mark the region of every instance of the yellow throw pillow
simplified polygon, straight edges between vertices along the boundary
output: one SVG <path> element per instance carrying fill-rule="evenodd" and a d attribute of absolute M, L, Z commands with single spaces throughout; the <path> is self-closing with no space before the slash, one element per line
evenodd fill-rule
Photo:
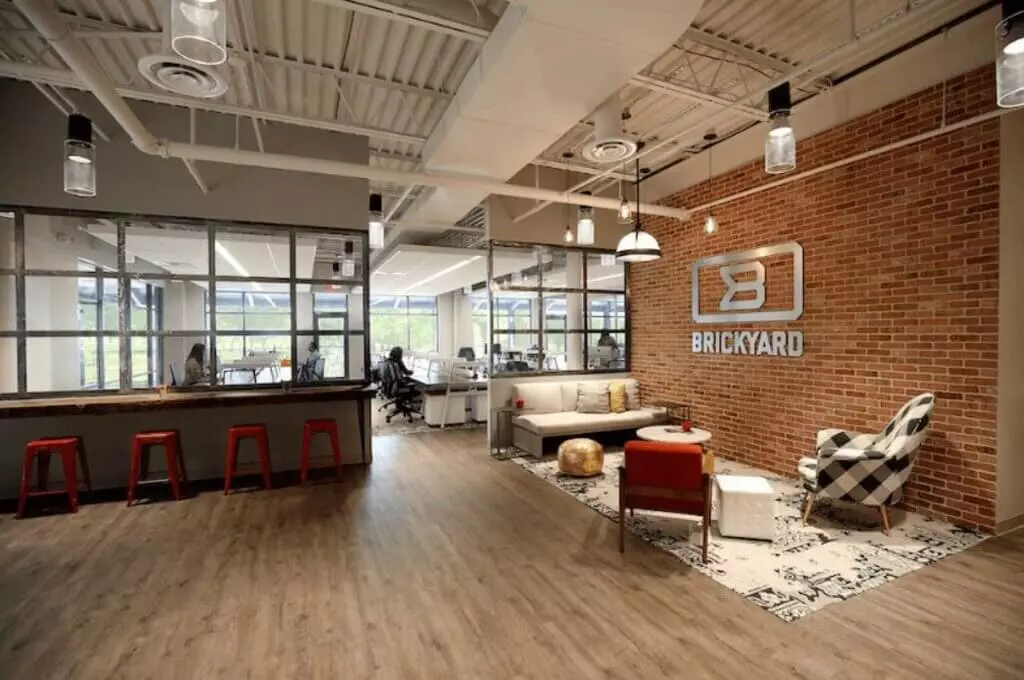
<path fill-rule="evenodd" d="M 612 382 L 609 387 L 610 401 L 610 411 L 613 413 L 624 413 L 627 409 L 627 398 L 626 385 L 621 382 Z"/>

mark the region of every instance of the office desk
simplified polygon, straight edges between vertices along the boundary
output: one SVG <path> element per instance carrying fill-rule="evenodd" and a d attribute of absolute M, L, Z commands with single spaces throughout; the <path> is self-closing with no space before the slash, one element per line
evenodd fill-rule
<path fill-rule="evenodd" d="M 486 422 L 488 416 L 487 379 L 481 376 L 476 378 L 455 376 L 449 384 L 447 371 L 415 371 L 408 379 L 423 396 L 423 416 L 428 425 L 439 426 L 464 423 L 468 421 Z"/>

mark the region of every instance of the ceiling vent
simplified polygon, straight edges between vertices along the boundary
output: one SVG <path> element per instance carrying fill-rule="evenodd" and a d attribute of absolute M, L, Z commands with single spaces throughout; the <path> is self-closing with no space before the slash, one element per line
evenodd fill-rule
<path fill-rule="evenodd" d="M 632 157 L 637 151 L 637 143 L 622 132 L 622 112 L 618 95 L 614 95 L 605 102 L 596 112 L 594 117 L 595 129 L 594 138 L 584 146 L 582 153 L 585 158 L 592 162 L 602 164 L 620 163 Z"/>
<path fill-rule="evenodd" d="M 148 81 L 159 88 L 181 95 L 197 98 L 215 98 L 224 94 L 228 87 L 226 80 L 212 68 L 201 66 L 174 55 L 163 54 L 146 56 L 138 61 L 138 69 Z"/>

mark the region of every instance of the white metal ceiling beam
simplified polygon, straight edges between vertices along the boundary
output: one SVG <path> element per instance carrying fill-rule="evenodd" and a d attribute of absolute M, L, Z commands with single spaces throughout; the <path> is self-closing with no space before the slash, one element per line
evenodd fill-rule
<path fill-rule="evenodd" d="M 489 29 L 449 19 L 403 6 L 396 5 L 378 0 L 314 0 L 320 3 L 370 15 L 380 17 L 461 38 L 472 42 L 481 43 L 485 41 L 490 33 Z"/>
<path fill-rule="evenodd" d="M 348 81 L 400 91 L 445 101 L 452 100 L 452 94 L 375 76 L 368 75 L 337 68 L 309 63 L 285 56 L 272 55 L 255 50 L 246 50 L 229 47 L 229 55 L 250 61 L 254 59 L 263 65 L 277 65 Z M 121 24 L 83 17 L 60 10 L 59 15 L 70 23 L 84 28 L 71 31 L 76 38 L 120 39 L 162 39 L 163 33 L 145 30 L 137 30 Z M 0 33 L 20 37 L 41 35 L 34 27 L 24 29 L 3 29 Z M 0 7 L 9 6 L 13 8 L 13 3 L 8 0 L 0 0 Z"/>
<path fill-rule="evenodd" d="M 677 98 L 723 108 L 732 108 L 738 113 L 757 121 L 761 121 L 767 118 L 767 113 L 750 105 L 740 104 L 732 100 L 666 80 L 653 77 L 648 75 L 639 74 L 631 78 L 630 83 L 647 89 L 656 92 Z"/>
<path fill-rule="evenodd" d="M 385 130 L 342 123 L 332 120 L 303 117 L 233 105 L 206 99 L 198 99 L 151 91 L 144 91 L 127 88 L 116 88 L 117 93 L 122 97 L 154 103 L 188 107 L 220 113 L 248 117 L 255 116 L 264 121 L 298 125 L 342 133 L 369 137 L 375 139 L 406 143 L 421 144 L 427 141 L 425 137 Z M 74 89 L 89 90 L 72 71 L 0 60 L 0 77 L 8 77 Z"/>
<path fill-rule="evenodd" d="M 537 158 L 532 163 L 533 165 L 543 167 L 560 170 L 564 170 L 583 174 L 596 175 L 604 171 L 589 166 L 572 163 L 568 163 L 560 161 L 543 158 Z M 616 172 L 609 175 L 617 180 L 633 181 L 633 176 L 626 173 Z"/>
<path fill-rule="evenodd" d="M 703 29 L 691 27 L 683 34 L 683 39 L 703 45 L 724 52 L 732 54 L 760 67 L 783 73 L 793 68 L 796 64 L 780 58 L 775 57 L 736 41 L 718 35 Z"/>

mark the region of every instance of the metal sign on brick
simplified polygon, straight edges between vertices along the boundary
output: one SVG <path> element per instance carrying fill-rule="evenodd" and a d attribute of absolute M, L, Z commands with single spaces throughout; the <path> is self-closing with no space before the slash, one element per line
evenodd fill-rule
<path fill-rule="evenodd" d="M 693 265 L 692 276 L 692 316 L 695 323 L 737 323 L 793 321 L 799 319 L 803 311 L 803 250 L 800 244 L 794 241 L 787 243 L 698 259 Z M 762 310 L 766 300 L 767 269 L 764 260 L 769 257 L 791 255 L 793 259 L 793 302 L 791 308 L 782 310 Z M 705 313 L 700 310 L 701 291 L 700 286 L 701 270 L 717 266 L 720 275 L 726 286 L 726 291 L 719 303 L 719 311 Z M 754 272 L 754 278 L 739 280 L 737 276 Z M 753 293 L 753 297 L 736 298 L 740 293 Z"/>

